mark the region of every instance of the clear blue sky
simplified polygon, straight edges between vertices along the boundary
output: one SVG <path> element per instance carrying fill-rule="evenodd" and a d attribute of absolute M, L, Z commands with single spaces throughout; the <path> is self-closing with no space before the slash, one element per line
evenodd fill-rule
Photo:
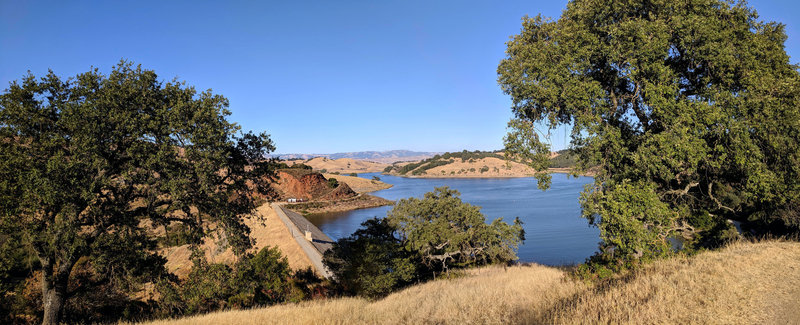
<path fill-rule="evenodd" d="M 558 18 L 567 1 L 227 1 L 215 3 L 203 1 L 63 1 L 43 2 L 0 0 L 0 89 L 6 89 L 9 81 L 20 79 L 29 70 L 39 77 L 50 68 L 62 76 L 73 76 L 94 66 L 106 73 L 123 57 L 156 71 L 165 81 L 177 77 L 201 90 L 210 89 L 229 98 L 232 118 L 247 130 L 270 132 L 280 153 L 328 153 L 350 151 L 405 149 L 424 151 L 449 151 L 501 149 L 506 124 L 511 116 L 509 100 L 496 85 L 496 65 L 504 57 L 505 41 L 520 30 L 522 16 L 539 14 Z M 792 0 L 750 1 L 763 19 L 779 21 L 787 25 L 787 50 L 795 64 L 800 60 L 800 4 Z M 564 148 L 567 134 L 561 129 L 552 138 L 555 149 Z"/>

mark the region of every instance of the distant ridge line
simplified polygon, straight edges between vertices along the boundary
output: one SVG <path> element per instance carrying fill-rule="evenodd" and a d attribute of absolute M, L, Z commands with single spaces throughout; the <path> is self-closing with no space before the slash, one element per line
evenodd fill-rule
<path fill-rule="evenodd" d="M 385 161 L 407 161 L 424 159 L 443 153 L 441 152 L 422 152 L 406 150 L 390 150 L 388 151 L 371 151 L 349 152 L 326 154 L 273 154 L 272 157 L 277 157 L 281 159 L 303 159 L 305 160 L 317 157 L 323 157 L 331 159 L 335 159 L 348 158 L 358 160 Z"/>

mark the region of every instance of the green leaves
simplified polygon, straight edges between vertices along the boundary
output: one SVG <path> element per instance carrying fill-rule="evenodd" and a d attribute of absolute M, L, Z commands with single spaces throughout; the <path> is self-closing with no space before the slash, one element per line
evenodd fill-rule
<path fill-rule="evenodd" d="M 510 160 L 514 159 L 525 162 L 536 171 L 536 176 L 539 188 L 545 190 L 550 187 L 552 178 L 546 171 L 550 164 L 550 146 L 542 141 L 539 136 L 538 132 L 530 121 L 519 119 L 512 119 L 508 124 L 508 128 L 512 130 L 503 138 L 505 149 L 505 156 L 506 160 Z"/>
<path fill-rule="evenodd" d="M 326 252 L 323 260 L 325 264 L 333 273 L 337 282 L 345 292 L 373 298 L 381 297 L 397 289 L 410 284 L 419 277 L 418 260 L 417 254 L 405 248 L 401 239 L 396 236 L 396 229 L 388 223 L 387 219 L 372 218 L 366 221 L 350 236 L 338 240 L 331 249 Z"/>
<path fill-rule="evenodd" d="M 498 66 L 498 81 L 503 91 L 512 97 L 512 110 L 519 120 L 512 121 L 506 140 L 508 151 L 541 171 L 545 165 L 541 154 L 547 150 L 532 125 L 541 125 L 551 129 L 565 124 L 572 127 L 571 149 L 579 156 L 578 167 L 599 165 L 593 188 L 584 202 L 585 216 L 597 221 L 604 239 L 604 251 L 623 259 L 662 254 L 665 236 L 655 229 L 670 224 L 679 224 L 705 210 L 718 219 L 750 220 L 746 227 L 776 232 L 798 231 L 800 192 L 800 75 L 782 48 L 786 37 L 781 24 L 759 21 L 757 14 L 744 4 L 713 0 L 665 1 L 626 1 L 577 0 L 570 2 L 560 18 L 554 21 L 539 17 L 523 19 L 522 31 L 508 42 L 507 56 Z M 660 226 L 656 226 L 640 213 L 652 214 Z M 639 212 L 631 205 L 634 201 L 647 207 Z"/>
<path fill-rule="evenodd" d="M 388 214 L 387 219 L 399 232 L 407 248 L 420 253 L 423 261 L 428 267 L 446 271 L 451 267 L 463 267 L 513 261 L 517 259 L 515 251 L 520 242 L 524 239 L 524 232 L 518 219 L 512 226 L 496 219 L 492 224 L 486 224 L 485 217 L 477 207 L 461 201 L 458 192 L 447 187 L 441 187 L 425 194 L 424 199 L 409 198 L 400 200 Z"/>
<path fill-rule="evenodd" d="M 338 240 L 324 256 L 324 263 L 334 273 L 336 280 L 346 292 L 374 298 L 383 296 L 416 281 L 427 280 L 436 273 L 448 272 L 450 268 L 461 268 L 496 263 L 504 263 L 516 260 L 516 249 L 524 239 L 524 231 L 518 218 L 512 226 L 498 219 L 487 225 L 478 207 L 462 202 L 457 191 L 442 187 L 426 193 L 424 199 L 408 198 L 399 201 L 384 219 L 373 218 L 362 223 L 362 227 L 350 236 Z"/>
<path fill-rule="evenodd" d="M 184 83 L 159 81 L 155 72 L 121 61 L 107 77 L 95 69 L 64 81 L 52 72 L 40 79 L 28 74 L 21 82 L 12 82 L 0 98 L 0 193 L 3 223 L 16 225 L 24 233 L 22 237 L 40 259 L 45 270 L 61 272 L 57 277 L 67 278 L 71 267 L 79 258 L 89 258 L 97 270 L 114 269 L 112 276 L 138 272 L 149 266 L 132 261 L 147 260 L 162 266 L 164 262 L 154 257 L 156 237 L 164 234 L 153 231 L 157 226 L 188 233 L 181 236 L 194 245 L 199 244 L 211 229 L 221 230 L 236 254 L 241 255 L 251 246 L 249 230 L 241 220 L 255 209 L 258 196 L 264 193 L 273 177 L 273 163 L 265 155 L 275 149 L 267 134 L 240 133 L 239 126 L 226 120 L 229 114 L 227 98 L 207 91 L 199 93 Z M 186 227 L 165 227 L 181 223 Z M 106 249 L 121 256 L 108 255 Z"/>

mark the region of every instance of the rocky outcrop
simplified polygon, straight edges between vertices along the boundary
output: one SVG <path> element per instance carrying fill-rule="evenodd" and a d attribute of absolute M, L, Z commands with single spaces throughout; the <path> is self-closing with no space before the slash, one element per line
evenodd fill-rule
<path fill-rule="evenodd" d="M 322 174 L 308 170 L 300 169 L 282 169 L 277 172 L 278 178 L 278 182 L 274 184 L 274 188 L 279 195 L 280 199 L 284 200 L 290 198 L 294 198 L 308 200 L 328 200 L 349 198 L 358 195 L 346 184 L 340 182 L 338 186 L 334 188 L 330 187 L 327 180 Z"/>
<path fill-rule="evenodd" d="M 337 200 L 349 198 L 359 195 L 350 188 L 347 184 L 343 182 L 339 182 L 337 187 L 328 193 L 318 199 L 325 200 Z"/>

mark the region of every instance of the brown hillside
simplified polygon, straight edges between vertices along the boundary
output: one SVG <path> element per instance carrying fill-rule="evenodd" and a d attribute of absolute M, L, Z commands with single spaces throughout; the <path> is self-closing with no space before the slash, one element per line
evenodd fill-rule
<path fill-rule="evenodd" d="M 525 165 L 515 162 L 493 157 L 465 160 L 461 158 L 452 158 L 452 162 L 445 165 L 434 167 L 414 176 L 414 171 L 422 171 L 423 165 L 401 176 L 425 178 L 467 177 L 525 177 L 534 175 L 535 171 Z M 406 164 L 397 164 L 396 166 L 401 167 Z M 393 175 L 398 175 L 394 172 Z"/>
<path fill-rule="evenodd" d="M 380 300 L 370 301 L 358 298 L 342 298 L 283 305 L 257 309 L 220 312 L 175 320 L 158 321 L 154 324 L 459 324 L 800 324 L 800 243 L 768 241 L 759 243 L 737 243 L 718 251 L 705 252 L 693 257 L 679 257 L 658 261 L 607 285 L 588 285 L 572 279 L 562 270 L 542 266 L 488 267 L 465 271 L 466 275 L 450 280 L 438 280 L 411 287 Z"/>
<path fill-rule="evenodd" d="M 288 229 L 279 218 L 268 203 L 259 207 L 256 212 L 257 217 L 245 219 L 245 223 L 251 230 L 250 236 L 256 241 L 251 251 L 255 253 L 266 246 L 270 246 L 279 248 L 293 270 L 302 270 L 312 266 L 311 262 L 294 239 Z M 182 245 L 161 250 L 160 254 L 167 259 L 166 268 L 181 278 L 185 278 L 189 273 L 193 265 L 191 259 L 191 251 L 188 245 Z M 202 246 L 208 261 L 214 263 L 233 263 L 236 259 L 230 247 L 222 247 L 216 243 L 216 239 L 209 238 Z"/>
<path fill-rule="evenodd" d="M 327 173 L 322 175 L 328 178 L 333 178 L 337 179 L 341 183 L 345 183 L 352 189 L 358 193 L 367 193 L 390 188 L 392 187 L 392 185 L 379 181 L 359 177 L 331 174 Z"/>
<path fill-rule="evenodd" d="M 316 170 L 325 170 L 328 172 L 353 173 L 359 173 L 380 172 L 389 165 L 388 164 L 347 158 L 335 159 L 335 160 L 323 157 L 318 157 L 308 160 L 291 160 L 286 163 L 291 165 L 298 163 L 302 163 L 312 167 Z"/>
<path fill-rule="evenodd" d="M 408 162 L 394 164 L 395 169 L 389 175 L 417 178 L 484 178 L 507 177 L 529 177 L 535 174 L 536 171 L 524 164 L 500 158 L 492 157 L 473 159 L 454 158 L 437 160 L 436 163 L 444 161 L 448 164 L 426 169 L 424 164 L 404 174 L 399 174 L 397 170 L 411 163 Z M 550 168 L 548 171 L 552 173 L 571 173 L 571 168 Z M 591 169 L 582 175 L 590 176 L 594 175 L 594 171 Z M 551 159 L 559 156 L 559 153 L 551 153 Z"/>
<path fill-rule="evenodd" d="M 281 201 L 290 198 L 295 198 L 309 200 L 316 200 L 321 199 L 325 200 L 349 198 L 358 195 L 345 183 L 341 183 L 337 188 L 329 188 L 327 180 L 322 174 L 308 170 L 300 169 L 282 169 L 277 172 L 279 181 L 272 186 L 279 194 Z"/>

